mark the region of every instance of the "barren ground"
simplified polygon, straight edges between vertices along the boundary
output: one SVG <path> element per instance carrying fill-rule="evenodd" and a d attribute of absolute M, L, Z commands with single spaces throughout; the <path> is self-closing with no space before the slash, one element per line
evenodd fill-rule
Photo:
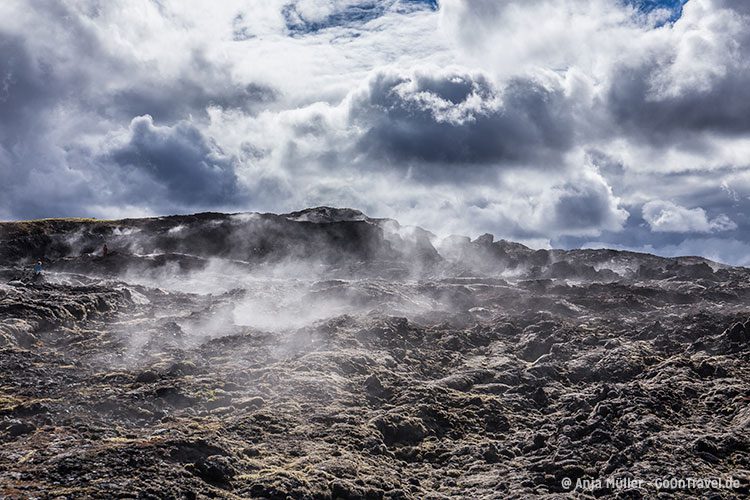
<path fill-rule="evenodd" d="M 208 264 L 191 252 L 124 249 L 108 227 L 111 256 L 86 256 L 68 239 L 68 249 L 59 249 L 38 234 L 78 234 L 80 221 L 72 227 L 3 228 L 7 265 L 0 274 L 0 498 L 510 498 L 704 496 L 729 499 L 747 495 L 750 476 L 750 271 L 698 262 L 629 255 L 573 253 L 552 257 L 489 240 L 462 243 L 460 259 L 401 274 L 379 254 L 358 255 L 341 264 L 285 260 L 284 272 L 227 254 Z M 660 490 L 650 487 L 565 491 L 563 479 L 731 477 L 740 481 L 739 489 Z M 24 273 L 41 252 L 48 259 L 44 278 L 34 282 Z M 486 265 L 467 265 L 491 254 L 495 260 Z M 410 242 L 424 261 L 424 241 Z M 323 222 L 303 221 L 316 231 Z M 306 266 L 326 272 L 304 273 Z"/>

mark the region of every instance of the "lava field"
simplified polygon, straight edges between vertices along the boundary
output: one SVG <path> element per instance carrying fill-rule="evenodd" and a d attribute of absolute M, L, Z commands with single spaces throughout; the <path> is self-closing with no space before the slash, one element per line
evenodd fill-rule
<path fill-rule="evenodd" d="M 486 235 L 474 240 L 456 236 L 440 239 L 426 231 L 344 209 L 316 208 L 290 214 L 207 214 L 113 221 L 60 219 L 0 224 L 0 498 L 171 498 L 369 499 L 516 498 L 741 498 L 750 492 L 750 271 L 694 257 L 672 258 L 609 250 L 535 250 Z M 654 486 L 665 478 L 733 478 L 735 487 L 699 489 Z M 646 480 L 641 487 L 614 487 L 606 480 Z M 41 258 L 45 270 L 34 278 L 31 268 Z M 600 488 L 575 487 L 600 481 Z"/>

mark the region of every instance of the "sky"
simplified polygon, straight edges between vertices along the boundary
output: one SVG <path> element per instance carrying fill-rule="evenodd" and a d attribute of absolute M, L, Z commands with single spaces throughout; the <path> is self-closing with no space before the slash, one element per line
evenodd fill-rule
<path fill-rule="evenodd" d="M 668 255 L 699 255 L 730 264 L 750 265 L 750 3 L 743 0 L 182 0 L 3 0 L 0 4 L 0 220 L 72 216 L 113 218 L 213 211 L 287 212 L 317 205 L 349 207 L 426 228 L 440 235 L 489 233 L 538 248 L 610 247 Z"/>

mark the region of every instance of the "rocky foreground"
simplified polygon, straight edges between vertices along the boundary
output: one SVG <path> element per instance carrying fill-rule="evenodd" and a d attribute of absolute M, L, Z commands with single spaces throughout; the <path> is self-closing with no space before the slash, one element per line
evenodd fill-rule
<path fill-rule="evenodd" d="M 291 214 L 215 214 L 120 221 L 58 220 L 0 224 L 0 374 L 0 497 L 9 498 L 538 498 L 745 497 L 750 490 L 750 271 L 694 258 L 665 259 L 648 255 L 600 250 L 536 251 L 486 235 L 476 240 L 458 237 L 439 240 L 426 231 L 368 217 L 356 211 L 319 208 Z M 729 488 L 664 480 L 733 478 Z M 36 280 L 28 271 L 35 260 L 44 259 L 44 276 Z"/>

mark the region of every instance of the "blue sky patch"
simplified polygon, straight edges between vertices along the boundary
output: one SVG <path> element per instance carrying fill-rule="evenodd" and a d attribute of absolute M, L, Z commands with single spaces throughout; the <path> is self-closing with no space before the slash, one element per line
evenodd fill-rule
<path fill-rule="evenodd" d="M 681 17 L 683 7 L 687 2 L 689 0 L 625 0 L 626 3 L 635 7 L 640 11 L 644 13 L 649 13 L 659 9 L 667 9 L 672 13 L 667 22 L 673 22 Z"/>
<path fill-rule="evenodd" d="M 390 10 L 403 13 L 426 9 L 438 10 L 438 0 L 373 0 L 371 1 L 363 1 L 335 12 L 321 20 L 308 20 L 298 10 L 294 1 L 284 7 L 282 12 L 291 35 L 298 36 L 318 32 L 327 28 L 344 27 L 356 27 L 378 18 Z"/>

